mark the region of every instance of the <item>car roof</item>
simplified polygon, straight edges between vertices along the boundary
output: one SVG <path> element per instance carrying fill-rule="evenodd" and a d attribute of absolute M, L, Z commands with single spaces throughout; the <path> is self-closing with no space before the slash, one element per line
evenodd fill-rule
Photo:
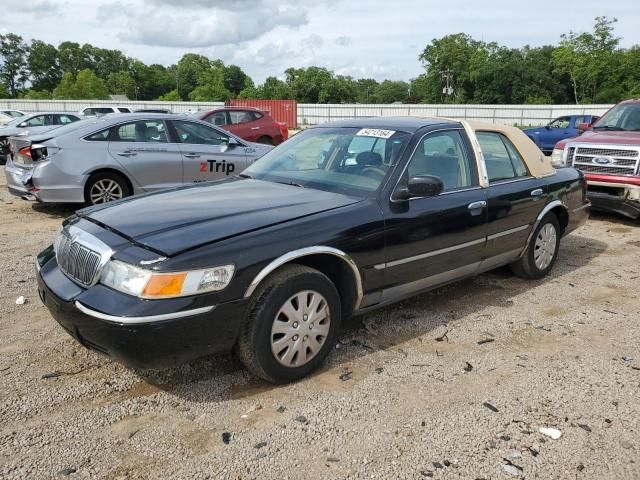
<path fill-rule="evenodd" d="M 354 128 L 372 128 L 396 130 L 408 132 L 412 133 L 424 127 L 446 124 L 454 126 L 460 125 L 454 120 L 439 118 L 403 117 L 362 117 L 360 118 L 348 119 L 325 123 L 314 127 L 315 128 L 349 127 Z"/>
<path fill-rule="evenodd" d="M 628 99 L 621 102 L 619 103 L 628 104 L 635 104 L 640 103 L 640 98 L 636 98 L 632 99 Z"/>

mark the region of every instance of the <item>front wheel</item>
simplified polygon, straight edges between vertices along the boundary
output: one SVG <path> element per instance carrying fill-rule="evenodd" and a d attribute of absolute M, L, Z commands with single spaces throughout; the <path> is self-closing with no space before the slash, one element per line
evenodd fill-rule
<path fill-rule="evenodd" d="M 119 174 L 112 172 L 105 172 L 92 175 L 87 182 L 85 189 L 85 202 L 89 205 L 94 205 L 118 200 L 131 195 L 131 191 L 125 179 Z"/>
<path fill-rule="evenodd" d="M 543 277 L 549 273 L 553 267 L 557 257 L 560 239 L 560 230 L 559 223 L 556 216 L 552 213 L 548 213 L 540 222 L 532 236 L 524 256 L 519 260 L 511 265 L 512 271 L 517 275 L 523 278 L 532 279 L 538 279 Z"/>
<path fill-rule="evenodd" d="M 330 352 L 336 341 L 341 321 L 341 305 L 340 298 L 335 286 L 328 277 L 315 269 L 298 265 L 290 265 L 282 268 L 268 279 L 260 289 L 256 291 L 250 302 L 247 321 L 239 338 L 237 351 L 241 361 L 254 374 L 272 383 L 286 383 L 300 379 L 318 367 Z"/>

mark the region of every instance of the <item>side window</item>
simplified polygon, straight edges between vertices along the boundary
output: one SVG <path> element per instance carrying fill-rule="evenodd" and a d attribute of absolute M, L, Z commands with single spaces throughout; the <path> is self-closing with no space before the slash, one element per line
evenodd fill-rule
<path fill-rule="evenodd" d="M 96 115 L 95 114 L 95 109 L 91 108 L 85 108 L 82 113 L 85 115 L 90 116 Z"/>
<path fill-rule="evenodd" d="M 47 125 L 51 124 L 51 122 L 47 123 L 47 117 L 51 117 L 47 115 L 38 115 L 26 121 L 27 126 L 30 127 L 35 127 Z"/>
<path fill-rule="evenodd" d="M 112 141 L 134 142 L 157 143 L 167 143 L 167 136 L 164 122 L 160 120 L 140 120 L 113 127 Z"/>
<path fill-rule="evenodd" d="M 232 124 L 238 124 L 247 123 L 253 121 L 252 112 L 244 111 L 238 111 L 232 110 L 229 111 L 230 119 Z"/>
<path fill-rule="evenodd" d="M 472 186 L 476 184 L 475 175 L 475 166 L 467 151 L 461 132 L 454 130 L 427 134 L 420 142 L 410 160 L 407 171 L 409 177 L 425 175 L 431 175 L 439 178 L 443 181 L 445 191 L 449 191 Z"/>
<path fill-rule="evenodd" d="M 214 125 L 221 126 L 226 125 L 227 123 L 226 112 L 222 111 L 221 112 L 217 112 L 213 113 L 205 118 L 205 121 Z"/>
<path fill-rule="evenodd" d="M 573 123 L 572 122 L 571 128 L 575 128 L 576 129 L 578 128 L 580 124 L 585 122 L 585 120 L 583 116 L 576 116 Z"/>
<path fill-rule="evenodd" d="M 118 111 L 122 113 L 131 113 L 130 109 L 129 108 L 119 107 L 118 106 Z"/>
<path fill-rule="evenodd" d="M 180 143 L 192 144 L 220 145 L 228 142 L 229 136 L 216 129 L 205 125 L 186 121 L 176 121 L 172 121 Z"/>
<path fill-rule="evenodd" d="M 567 116 L 565 117 L 560 117 L 556 119 L 549 123 L 550 128 L 556 128 L 561 129 L 570 127 L 569 126 L 571 117 Z"/>
<path fill-rule="evenodd" d="M 250 112 L 249 113 L 254 121 L 257 120 L 261 119 L 264 115 L 260 112 L 254 111 Z"/>
<path fill-rule="evenodd" d="M 71 116 L 62 114 L 60 115 L 56 115 L 56 124 L 61 125 L 66 125 L 70 123 L 72 123 L 79 119 L 76 119 L 78 118 Z"/>
<path fill-rule="evenodd" d="M 90 135 L 84 138 L 85 140 L 90 141 L 108 141 L 110 129 L 106 129 L 99 132 Z"/>
<path fill-rule="evenodd" d="M 494 132 L 477 132 L 477 136 L 484 158 L 490 183 L 520 177 L 528 176 L 528 171 L 522 157 L 509 140 L 504 135 Z"/>

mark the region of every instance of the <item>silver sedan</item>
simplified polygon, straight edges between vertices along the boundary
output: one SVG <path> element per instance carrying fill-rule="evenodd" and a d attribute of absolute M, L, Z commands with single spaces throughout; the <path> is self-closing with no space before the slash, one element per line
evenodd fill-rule
<path fill-rule="evenodd" d="M 9 191 L 17 196 L 31 198 L 44 203 L 74 203 L 99 204 L 136 194 L 200 182 L 215 180 L 238 174 L 273 147 L 250 143 L 204 122 L 180 115 L 148 114 L 116 114 L 84 120 L 51 131 L 45 134 L 10 138 L 11 151 L 5 171 Z"/>

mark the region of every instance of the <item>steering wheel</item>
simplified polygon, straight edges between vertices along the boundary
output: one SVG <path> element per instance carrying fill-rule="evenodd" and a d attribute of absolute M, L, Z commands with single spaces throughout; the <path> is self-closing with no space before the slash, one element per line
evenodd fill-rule
<path fill-rule="evenodd" d="M 366 167 L 361 171 L 360 175 L 363 176 L 374 179 L 375 180 L 383 180 L 386 175 L 386 171 L 385 173 L 382 169 L 375 167 Z"/>

